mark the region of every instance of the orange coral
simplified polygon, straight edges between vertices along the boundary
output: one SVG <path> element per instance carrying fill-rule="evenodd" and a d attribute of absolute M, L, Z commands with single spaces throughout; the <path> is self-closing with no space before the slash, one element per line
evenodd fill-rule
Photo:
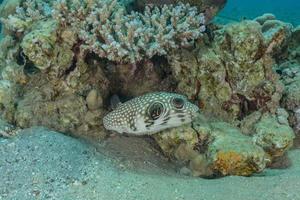
<path fill-rule="evenodd" d="M 214 170 L 218 171 L 223 175 L 238 175 L 247 176 L 252 174 L 256 170 L 254 166 L 252 167 L 243 156 L 243 155 L 237 153 L 233 151 L 225 152 L 221 151 L 217 153 L 216 160 L 213 165 Z"/>

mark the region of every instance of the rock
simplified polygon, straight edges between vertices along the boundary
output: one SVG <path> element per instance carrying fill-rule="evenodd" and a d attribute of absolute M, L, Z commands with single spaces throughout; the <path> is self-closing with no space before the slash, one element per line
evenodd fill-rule
<path fill-rule="evenodd" d="M 266 108 L 272 112 L 275 112 L 279 104 L 283 89 L 283 85 L 279 81 L 279 77 L 272 69 L 274 62 L 272 55 L 265 52 L 265 39 L 261 30 L 261 25 L 254 21 L 244 21 L 240 23 L 229 24 L 214 32 L 214 38 L 211 44 L 207 41 L 199 42 L 198 47 L 191 53 L 187 50 L 179 50 L 169 56 L 170 67 L 178 84 L 177 90 L 182 93 L 186 94 L 190 98 L 196 100 L 204 113 L 208 115 L 219 116 L 222 120 L 229 121 L 240 120 L 255 111 Z"/>
<path fill-rule="evenodd" d="M 87 105 L 90 110 L 95 110 L 100 108 L 103 104 L 103 100 L 101 96 L 97 90 L 93 89 L 88 93 L 88 94 L 86 98 Z"/>
<path fill-rule="evenodd" d="M 299 91 L 300 83 L 300 64 L 293 62 L 289 61 L 280 65 L 278 69 L 277 69 L 281 74 L 281 79 L 282 81 L 285 85 L 283 96 L 281 103 L 284 108 L 289 112 L 289 122 L 294 129 L 296 133 L 297 138 L 298 138 L 300 133 L 298 111 L 300 107 L 300 95 Z"/>
<path fill-rule="evenodd" d="M 26 34 L 22 41 L 21 46 L 25 55 L 29 58 L 29 60 L 33 62 L 36 67 L 43 71 L 51 67 L 55 68 L 54 70 L 58 71 L 56 76 L 61 76 L 68 67 L 72 64 L 73 54 L 71 50 L 72 47 L 66 43 L 57 43 L 57 39 L 58 39 L 56 34 L 57 30 L 57 25 L 54 20 L 50 20 L 45 22 L 41 22 L 37 24 L 35 29 L 33 29 L 30 33 Z"/>
<path fill-rule="evenodd" d="M 281 21 L 277 20 L 273 19 L 275 20 L 266 20 L 262 25 L 262 32 L 264 36 L 266 43 L 267 47 L 266 49 L 266 53 L 270 53 L 274 55 L 275 56 L 277 56 L 287 49 L 287 46 L 291 36 L 293 27 L 292 24 L 285 23 Z"/>
<path fill-rule="evenodd" d="M 41 93 L 32 91 L 32 93 L 28 93 L 19 101 L 16 113 L 15 114 L 15 118 L 18 126 L 23 127 L 28 127 L 38 125 L 43 125 L 64 132 L 74 132 L 78 126 L 82 123 L 87 109 L 85 103 L 84 99 L 78 97 L 74 95 L 70 95 L 63 96 L 52 101 L 47 101 L 43 98 Z"/>
<path fill-rule="evenodd" d="M 255 135 L 253 136 L 253 140 L 256 144 L 260 146 L 270 155 L 272 159 L 283 156 L 283 155 L 293 144 L 293 140 L 295 136 L 293 130 L 289 125 L 287 122 L 287 114 L 285 111 L 283 115 L 278 112 L 279 116 L 263 115 L 259 122 L 255 125 Z M 285 119 L 284 123 L 282 123 L 282 119 Z"/>
<path fill-rule="evenodd" d="M 7 32 L 11 31 L 16 32 L 16 34 L 22 33 L 29 27 L 31 23 L 28 22 L 14 16 L 10 16 L 6 19 L 2 20 L 3 24 L 5 24 L 4 34 Z"/>
<path fill-rule="evenodd" d="M 256 18 L 254 20 L 258 22 L 259 24 L 263 25 L 266 21 L 270 20 L 274 20 L 276 19 L 275 15 L 274 15 L 271 13 L 267 13 L 263 14 L 263 15 Z"/>
<path fill-rule="evenodd" d="M 160 62 L 160 58 L 156 58 L 158 62 L 156 63 L 151 61 L 143 62 L 135 66 L 130 64 L 126 64 L 110 65 L 109 68 L 109 72 L 107 75 L 110 80 L 110 89 L 113 94 L 122 94 L 128 97 L 134 97 L 138 96 L 154 91 L 167 91 L 174 87 L 175 83 L 172 83 L 172 79 L 169 77 L 165 77 L 162 75 L 167 73 L 166 68 L 167 68 L 165 59 Z"/>
<path fill-rule="evenodd" d="M 255 172 L 260 172 L 265 168 L 268 161 L 266 157 L 265 152 L 260 147 L 253 144 L 250 138 L 241 134 L 239 130 L 233 127 L 228 124 L 222 122 L 212 123 L 213 129 L 214 141 L 209 148 L 209 152 L 213 155 L 213 168 L 219 172 L 223 175 L 243 175 L 245 176 L 250 175 Z M 250 166 L 249 163 L 253 163 Z"/>
<path fill-rule="evenodd" d="M 278 123 L 284 125 L 289 126 L 288 118 L 289 116 L 288 112 L 284 109 L 282 108 L 278 108 L 276 112 L 276 115 Z"/>
<path fill-rule="evenodd" d="M 254 136 L 252 135 L 256 132 L 254 132 L 254 125 L 261 119 L 262 113 L 258 111 L 256 111 L 247 116 L 241 121 L 240 120 L 239 127 L 240 127 L 243 134 L 248 135 Z"/>
<path fill-rule="evenodd" d="M 289 126 L 288 119 L 288 114 L 283 108 L 278 108 L 275 115 L 268 113 L 255 112 L 245 118 L 239 125 L 241 129 L 237 128 L 230 124 L 216 119 L 209 119 L 201 114 L 197 119 L 193 121 L 192 126 L 188 125 L 174 129 L 164 131 L 154 137 L 165 155 L 178 161 L 190 169 L 192 176 L 216 176 L 237 175 L 248 176 L 254 173 L 260 172 L 284 156 L 293 144 L 294 134 L 293 129 Z"/>
<path fill-rule="evenodd" d="M 27 83 L 28 83 L 28 81 L 29 77 L 25 74 L 24 70 L 24 66 L 22 65 L 20 65 L 13 61 L 7 61 L 6 64 L 5 68 L 3 69 L 1 74 L 3 79 L 5 80 L 9 80 L 13 82 L 14 84 L 18 84 L 23 85 Z"/>
<path fill-rule="evenodd" d="M 18 90 L 16 85 L 7 80 L 0 80 L 0 105 L 2 113 L 2 117 L 12 120 L 14 119 L 13 114 L 15 110 L 15 106 L 17 94 Z"/>
<path fill-rule="evenodd" d="M 1 119 L 0 120 L 0 137 L 2 137 L 9 138 L 14 136 L 18 134 L 19 129 L 13 125 L 8 123 L 5 121 Z"/>
<path fill-rule="evenodd" d="M 283 95 L 281 102 L 282 106 L 289 112 L 289 123 L 293 128 L 295 132 L 296 136 L 295 142 L 295 146 L 298 147 L 300 143 L 300 122 L 299 118 L 300 98 L 299 90 L 300 84 L 300 25 L 292 30 L 291 36 L 289 40 L 288 46 L 288 50 L 286 54 L 283 59 L 279 60 L 278 66 L 276 67 L 276 71 L 280 74 L 281 80 L 284 83 L 285 87 Z"/>
<path fill-rule="evenodd" d="M 192 128 L 188 125 L 183 127 L 168 130 L 161 133 L 154 137 L 165 154 L 175 158 L 181 162 L 186 163 L 194 176 L 206 176 L 219 175 L 223 176 L 228 175 L 239 175 L 248 176 L 254 173 L 262 171 L 266 166 L 269 161 L 263 149 L 259 146 L 253 143 L 251 137 L 245 136 L 236 128 L 227 123 L 216 121 L 208 121 L 199 115 L 199 118 L 193 122 Z"/>
<path fill-rule="evenodd" d="M 289 43 L 289 60 L 292 61 L 294 60 L 295 61 L 299 64 L 300 64 L 300 25 L 299 25 L 292 30 L 292 34 L 291 39 Z"/>

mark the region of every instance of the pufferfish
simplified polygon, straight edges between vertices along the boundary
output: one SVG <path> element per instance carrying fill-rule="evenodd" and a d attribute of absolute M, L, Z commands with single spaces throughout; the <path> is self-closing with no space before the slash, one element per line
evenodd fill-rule
<path fill-rule="evenodd" d="M 120 103 L 116 108 L 116 109 L 107 114 L 103 119 L 103 123 L 104 127 L 108 130 L 115 131 L 119 133 L 124 133 L 136 135 L 150 135 L 161 131 L 165 129 L 170 128 L 176 127 L 192 122 L 192 121 L 199 111 L 198 107 L 190 102 L 188 100 L 185 96 L 176 93 L 158 92 L 154 93 L 149 93 L 132 99 L 124 103 Z"/>

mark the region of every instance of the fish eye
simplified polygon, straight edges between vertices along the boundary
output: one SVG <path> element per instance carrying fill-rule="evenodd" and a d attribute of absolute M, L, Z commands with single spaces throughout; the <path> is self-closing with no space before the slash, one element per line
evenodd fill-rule
<path fill-rule="evenodd" d="M 163 111 L 163 109 L 164 109 L 162 104 L 157 102 L 151 105 L 150 106 L 148 110 L 149 117 L 153 120 L 154 120 L 158 119 L 161 115 Z"/>
<path fill-rule="evenodd" d="M 173 104 L 175 108 L 180 109 L 182 109 L 184 106 L 184 100 L 181 98 L 173 98 L 172 103 Z"/>

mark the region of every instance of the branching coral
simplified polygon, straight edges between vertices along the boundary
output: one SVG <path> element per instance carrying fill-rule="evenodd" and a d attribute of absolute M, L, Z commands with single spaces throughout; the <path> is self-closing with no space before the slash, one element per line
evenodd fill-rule
<path fill-rule="evenodd" d="M 127 13 L 125 7 L 118 3 L 117 0 L 89 1 L 84 2 L 78 1 L 69 2 L 64 0 L 54 2 L 52 6 L 46 3 L 38 3 L 38 0 L 28 0 L 24 6 L 26 8 L 17 8 L 17 14 L 9 16 L 8 19 L 3 20 L 8 29 L 19 32 L 23 32 L 29 26 L 31 22 L 45 18 L 53 18 L 60 24 L 62 28 L 71 27 L 78 35 L 78 39 L 84 42 L 80 49 L 90 52 L 94 52 L 100 57 L 119 63 L 135 63 L 144 59 L 153 57 L 155 55 L 166 55 L 170 49 L 174 49 L 192 44 L 196 39 L 200 37 L 205 30 L 204 21 L 205 23 L 204 15 L 198 12 L 196 7 L 192 7 L 188 4 L 168 5 L 161 7 L 146 7 L 144 13 L 135 12 Z"/>
<path fill-rule="evenodd" d="M 157 7 L 147 7 L 143 14 L 136 12 L 127 14 L 125 8 L 119 5 L 116 0 L 111 1 L 100 1 L 90 8 L 88 4 L 86 10 L 79 9 L 75 14 L 74 8 L 68 8 L 66 3 L 61 3 L 57 4 L 54 16 L 64 25 L 71 25 L 80 29 L 79 38 L 84 41 L 83 49 L 96 53 L 99 57 L 104 58 L 120 63 L 135 63 L 144 59 L 153 57 L 155 55 L 166 55 L 169 50 L 188 45 L 201 36 L 205 29 L 204 22 L 205 22 L 203 14 L 197 12 L 197 8 L 182 4 L 176 5 L 165 5 L 161 8 Z M 86 18 L 83 20 L 79 19 Z"/>
<path fill-rule="evenodd" d="M 46 1 L 32 0 L 27 0 L 20 6 L 16 7 L 16 12 L 14 15 L 10 15 L 5 19 L 1 19 L 1 20 L 5 25 L 6 29 L 16 32 L 23 32 L 29 28 L 34 22 L 47 18 L 51 16 L 52 9 L 50 4 Z"/>
<path fill-rule="evenodd" d="M 146 4 L 147 5 L 155 5 L 172 4 L 176 4 L 180 2 L 187 4 L 187 3 L 193 6 L 196 6 L 200 11 L 205 13 L 206 21 L 210 21 L 225 5 L 227 1 L 228 0 L 133 0 L 133 4 L 136 10 L 143 10 Z"/>

